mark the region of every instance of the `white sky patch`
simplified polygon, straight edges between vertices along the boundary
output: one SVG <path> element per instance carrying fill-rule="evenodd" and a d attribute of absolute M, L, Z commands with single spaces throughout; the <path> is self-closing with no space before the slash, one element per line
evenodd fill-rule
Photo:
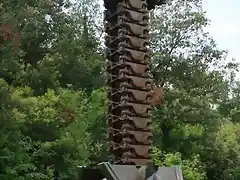
<path fill-rule="evenodd" d="M 218 45 L 219 48 L 224 49 L 229 51 L 229 55 L 228 58 L 229 60 L 233 58 L 234 58 L 240 62 L 240 48 L 239 50 L 240 44 L 240 10 L 239 12 L 240 4 L 240 0 L 203 0 L 204 4 L 204 10 L 207 11 L 207 16 L 211 21 L 211 22 L 210 26 L 206 28 L 206 32 L 207 30 L 215 40 Z M 240 79 L 240 72 L 238 76 Z"/>
<path fill-rule="evenodd" d="M 235 38 L 237 38 L 235 37 L 240 38 L 240 24 L 235 24 L 227 22 L 228 23 L 221 24 L 223 23 L 216 24 L 218 23 L 212 23 L 208 28 L 207 26 L 207 30 L 211 32 L 213 36 L 219 39 Z"/>

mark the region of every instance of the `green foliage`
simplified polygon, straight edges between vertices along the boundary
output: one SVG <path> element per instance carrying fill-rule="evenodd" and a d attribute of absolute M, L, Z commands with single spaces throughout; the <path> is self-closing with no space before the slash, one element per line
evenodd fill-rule
<path fill-rule="evenodd" d="M 167 166 L 167 167 L 171 166 L 175 166 L 177 165 L 181 167 L 183 171 L 184 177 L 184 179 L 189 180 L 203 180 L 207 179 L 206 176 L 206 174 L 204 166 L 200 159 L 200 156 L 197 154 L 187 159 L 183 159 L 181 153 L 178 152 L 174 153 L 167 153 L 162 151 L 155 147 L 153 147 L 152 150 L 152 157 L 156 165 L 161 166 Z"/>
<path fill-rule="evenodd" d="M 13 43 L 13 35 L 7 40 L 3 40 L 0 33 L 0 124 L 0 179 L 6 180 L 59 179 L 74 179 L 76 175 L 76 166 L 81 165 L 86 165 L 108 160 L 106 138 L 107 125 L 104 115 L 106 108 L 106 93 L 103 80 L 103 49 L 101 40 L 103 28 L 102 13 L 99 9 L 99 2 L 95 0 L 68 1 L 44 0 L 32 1 L 9 0 L 0 3 L 0 24 L 12 24 L 14 32 L 18 32 L 20 36 L 20 46 L 16 49 Z M 226 61 L 227 53 L 219 49 L 214 40 L 203 28 L 210 23 L 202 9 L 202 0 L 189 0 L 185 5 L 183 0 L 173 0 L 151 12 L 151 47 L 153 55 L 150 67 L 156 85 L 163 85 L 165 94 L 165 101 L 163 105 L 154 109 L 152 118 L 153 122 L 153 140 L 152 157 L 156 164 L 162 166 L 169 166 L 180 165 L 183 170 L 185 180 L 240 180 L 240 83 L 236 79 L 237 61 Z"/>

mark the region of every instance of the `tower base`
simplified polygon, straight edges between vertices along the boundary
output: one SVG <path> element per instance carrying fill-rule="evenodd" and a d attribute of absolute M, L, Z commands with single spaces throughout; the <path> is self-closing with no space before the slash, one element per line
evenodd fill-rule
<path fill-rule="evenodd" d="M 78 169 L 79 171 L 78 176 L 78 180 L 183 180 L 182 172 L 181 168 L 177 166 L 171 167 L 156 167 L 158 168 L 151 166 L 142 166 L 138 167 L 133 165 L 113 165 L 107 162 L 103 162 L 94 167 L 87 167 L 79 166 Z"/>

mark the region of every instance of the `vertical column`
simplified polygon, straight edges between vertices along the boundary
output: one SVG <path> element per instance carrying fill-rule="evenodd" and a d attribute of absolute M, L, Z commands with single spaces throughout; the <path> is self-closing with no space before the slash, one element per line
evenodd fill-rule
<path fill-rule="evenodd" d="M 106 34 L 105 43 L 107 50 L 106 56 L 107 60 L 106 66 L 107 72 L 107 77 L 106 81 L 108 90 L 108 110 L 107 114 L 108 126 L 108 137 L 109 147 L 108 152 L 115 156 L 115 164 L 127 164 L 144 165 L 150 161 L 149 156 L 150 145 L 151 143 L 150 139 L 152 135 L 150 126 L 151 124 L 150 115 L 152 107 L 153 89 L 152 82 L 148 73 L 149 68 L 148 65 L 150 58 L 148 47 L 149 43 L 149 33 L 148 24 L 149 16 L 147 0 L 105 0 L 105 30 Z"/>

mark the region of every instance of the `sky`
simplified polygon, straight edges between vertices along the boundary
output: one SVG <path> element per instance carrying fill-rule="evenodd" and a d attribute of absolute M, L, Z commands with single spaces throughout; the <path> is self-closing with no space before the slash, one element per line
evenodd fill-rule
<path fill-rule="evenodd" d="M 234 58 L 240 61 L 240 8 L 240 0 L 204 0 L 204 6 L 203 4 L 204 10 L 208 11 L 207 12 L 207 17 L 211 20 L 211 25 L 206 29 L 210 33 L 217 43 L 219 48 L 223 49 L 227 49 L 229 52 L 229 58 Z"/>

